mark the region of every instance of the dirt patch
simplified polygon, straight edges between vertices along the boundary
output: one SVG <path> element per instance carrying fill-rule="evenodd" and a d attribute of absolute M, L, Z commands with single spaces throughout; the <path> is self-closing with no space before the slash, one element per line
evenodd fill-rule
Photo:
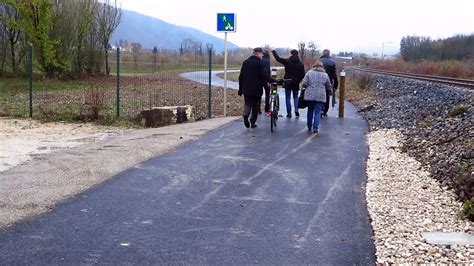
<path fill-rule="evenodd" d="M 77 124 L 63 123 L 41 123 L 35 120 L 27 119 L 16 119 L 0 118 L 0 172 L 1 172 L 25 162 L 41 154 L 45 154 L 57 150 L 71 148 L 78 146 L 85 143 L 89 143 L 106 139 L 112 136 L 124 133 L 123 129 L 95 125 L 90 123 Z"/>

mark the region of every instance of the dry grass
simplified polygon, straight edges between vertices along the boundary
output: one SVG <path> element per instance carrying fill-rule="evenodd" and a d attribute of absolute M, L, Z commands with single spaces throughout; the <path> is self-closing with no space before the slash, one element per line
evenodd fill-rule
<path fill-rule="evenodd" d="M 345 88 L 345 96 L 349 101 L 354 102 L 358 105 L 364 105 L 369 103 L 375 101 L 376 97 L 370 89 L 370 86 L 374 78 L 369 74 L 356 72 L 355 73 L 346 77 Z"/>
<path fill-rule="evenodd" d="M 374 68 L 379 69 L 402 72 L 422 74 L 443 76 L 457 78 L 474 79 L 474 60 L 464 61 L 465 62 L 451 60 L 443 61 L 433 61 L 425 60 L 417 62 L 405 62 L 402 58 L 398 58 L 395 60 L 375 60 L 374 62 L 370 63 L 370 67 Z"/>

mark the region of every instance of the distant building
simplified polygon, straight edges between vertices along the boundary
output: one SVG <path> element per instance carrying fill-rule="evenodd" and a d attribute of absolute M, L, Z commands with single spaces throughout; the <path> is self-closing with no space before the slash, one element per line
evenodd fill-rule
<path fill-rule="evenodd" d="M 349 56 L 332 56 L 333 59 L 337 61 L 342 62 L 345 64 L 351 64 L 353 59 L 353 57 Z"/>

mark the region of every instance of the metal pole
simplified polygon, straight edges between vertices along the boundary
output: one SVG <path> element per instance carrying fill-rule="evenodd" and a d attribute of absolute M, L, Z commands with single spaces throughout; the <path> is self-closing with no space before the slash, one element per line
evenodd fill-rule
<path fill-rule="evenodd" d="M 211 87 L 212 79 L 211 81 L 212 75 L 212 49 L 209 49 L 208 52 L 209 73 L 208 80 L 208 117 L 210 120 L 212 113 L 211 103 L 212 101 Z"/>
<path fill-rule="evenodd" d="M 381 58 L 384 59 L 384 48 L 385 44 L 391 44 L 395 42 L 390 41 L 388 42 L 382 42 L 382 51 Z"/>
<path fill-rule="evenodd" d="M 31 118 L 33 115 L 33 107 L 32 103 L 33 99 L 32 85 L 33 75 L 33 47 L 31 43 L 29 44 L 28 57 L 28 67 L 29 87 L 29 117 Z"/>
<path fill-rule="evenodd" d="M 346 74 L 345 70 L 342 70 L 340 73 L 340 86 L 339 107 L 339 117 L 344 117 L 344 110 L 345 92 L 345 78 Z"/>
<path fill-rule="evenodd" d="M 383 53 L 384 55 L 384 44 L 385 44 L 383 41 L 382 46 L 382 51 L 381 58 L 383 59 L 384 58 Z"/>
<path fill-rule="evenodd" d="M 225 36 L 224 51 L 224 117 L 226 117 L 227 109 L 226 91 L 227 87 L 227 34 L 229 33 L 225 32 Z"/>
<path fill-rule="evenodd" d="M 116 60 L 116 102 L 116 118 L 119 119 L 120 115 L 120 47 L 117 47 Z"/>

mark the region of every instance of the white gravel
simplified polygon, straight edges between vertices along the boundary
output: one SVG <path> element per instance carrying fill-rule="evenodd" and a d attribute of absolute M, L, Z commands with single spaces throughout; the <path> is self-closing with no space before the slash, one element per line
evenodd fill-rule
<path fill-rule="evenodd" d="M 366 192 L 368 207 L 374 231 L 374 239 L 376 248 L 377 262 L 383 264 L 421 264 L 432 263 L 474 265 L 474 246 L 438 246 L 425 243 L 422 237 L 421 232 L 461 232 L 472 233 L 474 229 L 473 222 L 458 220 L 457 214 L 461 207 L 461 203 L 456 201 L 452 192 L 440 187 L 439 183 L 430 177 L 429 173 L 423 169 L 420 163 L 400 150 L 403 137 L 396 129 L 374 131 L 368 134 L 368 142 L 370 151 L 367 163 L 367 170 L 368 180 Z"/>

